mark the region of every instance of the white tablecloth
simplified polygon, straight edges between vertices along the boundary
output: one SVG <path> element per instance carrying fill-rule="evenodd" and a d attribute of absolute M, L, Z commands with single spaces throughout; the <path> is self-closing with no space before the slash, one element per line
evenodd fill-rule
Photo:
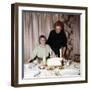
<path fill-rule="evenodd" d="M 72 62 L 72 64 L 68 66 L 64 66 L 64 69 L 60 69 L 56 68 L 54 70 L 40 69 L 39 70 L 38 65 L 33 64 L 35 63 L 24 64 L 24 78 L 28 79 L 29 78 L 49 78 L 56 77 L 54 78 L 59 77 L 69 77 L 76 76 L 80 76 L 80 64 L 78 63 Z"/>

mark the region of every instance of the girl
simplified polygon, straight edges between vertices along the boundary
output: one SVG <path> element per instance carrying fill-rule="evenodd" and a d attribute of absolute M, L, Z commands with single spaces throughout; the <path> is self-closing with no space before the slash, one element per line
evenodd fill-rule
<path fill-rule="evenodd" d="M 46 44 L 46 37 L 43 35 L 42 34 L 39 38 L 39 45 L 36 47 L 35 48 L 33 51 L 32 57 L 30 58 L 33 58 L 29 61 L 32 62 L 37 59 L 39 63 L 43 60 L 43 57 L 47 58 L 46 59 L 50 58 L 51 53 L 52 51 L 50 47 L 48 47 L 50 46 Z"/>

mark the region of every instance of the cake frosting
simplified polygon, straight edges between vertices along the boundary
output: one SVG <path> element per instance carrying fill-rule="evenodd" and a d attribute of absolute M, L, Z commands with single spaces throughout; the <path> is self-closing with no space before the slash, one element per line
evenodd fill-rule
<path fill-rule="evenodd" d="M 54 57 L 56 58 L 51 58 L 47 60 L 47 65 L 50 66 L 61 66 L 62 65 L 61 60 L 62 62 L 62 58 L 60 58 Z"/>

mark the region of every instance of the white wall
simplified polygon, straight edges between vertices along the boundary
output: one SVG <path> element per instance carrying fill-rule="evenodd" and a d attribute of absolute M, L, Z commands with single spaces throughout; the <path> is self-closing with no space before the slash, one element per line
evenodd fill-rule
<path fill-rule="evenodd" d="M 47 4 L 51 4 L 66 5 L 70 5 L 74 6 L 72 5 L 81 6 L 89 6 L 90 9 L 90 6 L 88 4 L 89 0 L 1 0 L 0 3 L 0 90 L 15 90 L 16 88 L 14 88 L 10 86 L 11 70 L 10 71 L 11 67 L 10 65 L 11 63 L 11 39 L 10 41 L 11 37 L 11 6 L 10 8 L 11 3 L 18 2 L 24 2 L 33 3 L 37 3 L 42 4 L 40 3 Z M 32 89 L 30 90 L 37 90 L 35 89 L 43 90 L 41 89 L 47 90 L 51 89 L 53 90 L 57 89 L 58 90 L 62 89 L 63 90 L 84 90 L 84 89 L 88 90 L 90 87 L 90 82 L 87 84 L 77 84 L 67 85 L 63 85 L 47 86 L 31 87 L 18 88 L 17 89 L 22 90 L 26 89 L 28 90 Z M 89 74 L 90 76 L 90 72 L 89 70 Z M 90 69 L 90 64 L 89 66 Z M 88 49 L 90 49 L 89 47 Z M 90 59 L 89 62 L 90 63 Z M 89 13 L 90 15 L 90 12 Z M 90 20 L 90 17 L 89 18 Z"/>

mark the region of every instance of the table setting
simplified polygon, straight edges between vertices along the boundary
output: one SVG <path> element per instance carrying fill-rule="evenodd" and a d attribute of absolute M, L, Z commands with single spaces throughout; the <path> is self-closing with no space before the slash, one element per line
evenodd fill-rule
<path fill-rule="evenodd" d="M 24 64 L 24 78 L 27 78 L 25 79 L 30 78 L 50 78 L 54 77 L 52 78 L 60 77 L 64 77 L 79 76 L 80 74 L 80 63 L 76 62 L 72 60 L 68 60 L 64 59 L 63 64 L 64 65 L 56 66 L 45 65 L 45 62 L 44 64 L 42 63 L 38 64 L 36 59 L 34 62 L 26 64 Z"/>

